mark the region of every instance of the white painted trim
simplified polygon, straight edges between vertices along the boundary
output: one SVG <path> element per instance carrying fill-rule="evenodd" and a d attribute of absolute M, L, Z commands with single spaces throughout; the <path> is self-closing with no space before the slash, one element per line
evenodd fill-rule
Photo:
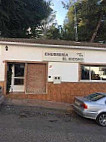
<path fill-rule="evenodd" d="M 58 48 L 62 49 L 60 48 L 69 49 L 80 49 L 93 50 L 102 51 L 106 51 L 106 48 L 104 47 L 97 47 L 83 46 L 73 46 L 69 45 L 71 46 L 67 45 L 58 45 L 44 44 L 28 43 L 20 42 L 10 42 L 0 41 L 0 44 L 5 45 L 14 45 L 27 46 L 39 47 L 52 48 Z"/>
<path fill-rule="evenodd" d="M 93 83 L 106 83 L 106 81 L 102 80 L 81 80 L 78 82 L 82 82 Z"/>

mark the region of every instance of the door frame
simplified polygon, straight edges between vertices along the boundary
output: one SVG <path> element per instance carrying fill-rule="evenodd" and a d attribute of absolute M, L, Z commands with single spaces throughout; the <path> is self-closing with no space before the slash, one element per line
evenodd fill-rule
<path fill-rule="evenodd" d="M 11 82 L 10 93 L 13 92 L 24 92 L 25 83 L 23 81 L 23 85 L 15 85 L 15 79 L 21 79 L 25 80 L 25 64 L 23 62 L 22 64 L 24 64 L 24 76 L 22 77 L 16 77 L 15 74 L 15 66 L 16 64 L 20 64 L 22 63 L 13 63 L 12 69 L 12 73 Z"/>

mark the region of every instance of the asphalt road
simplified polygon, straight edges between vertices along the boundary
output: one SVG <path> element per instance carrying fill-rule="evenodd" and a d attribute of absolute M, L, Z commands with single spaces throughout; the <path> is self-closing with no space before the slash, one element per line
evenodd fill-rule
<path fill-rule="evenodd" d="M 97 125 L 95 121 L 90 120 L 80 117 L 74 113 L 67 114 L 66 112 L 41 108 L 33 107 L 26 107 L 2 106 L 0 113 L 0 142 L 106 142 L 106 127 L 102 127 Z"/>

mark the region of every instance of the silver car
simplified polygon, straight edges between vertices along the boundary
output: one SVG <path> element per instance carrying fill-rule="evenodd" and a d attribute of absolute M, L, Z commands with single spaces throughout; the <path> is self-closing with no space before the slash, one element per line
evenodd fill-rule
<path fill-rule="evenodd" d="M 73 107 L 74 105 L 74 110 L 80 115 L 86 118 L 88 118 L 96 120 L 98 124 L 100 124 L 102 126 L 106 126 L 106 94 L 104 93 L 93 93 L 95 94 L 91 94 L 85 97 L 75 97 L 75 101 Z"/>

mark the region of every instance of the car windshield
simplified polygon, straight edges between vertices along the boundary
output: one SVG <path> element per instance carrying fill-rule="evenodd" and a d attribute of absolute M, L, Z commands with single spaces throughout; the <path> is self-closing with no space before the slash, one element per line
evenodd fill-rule
<path fill-rule="evenodd" d="M 94 93 L 96 94 L 91 94 L 85 97 L 86 98 L 91 101 L 96 101 L 100 99 L 105 97 L 105 95 L 98 93 Z"/>

